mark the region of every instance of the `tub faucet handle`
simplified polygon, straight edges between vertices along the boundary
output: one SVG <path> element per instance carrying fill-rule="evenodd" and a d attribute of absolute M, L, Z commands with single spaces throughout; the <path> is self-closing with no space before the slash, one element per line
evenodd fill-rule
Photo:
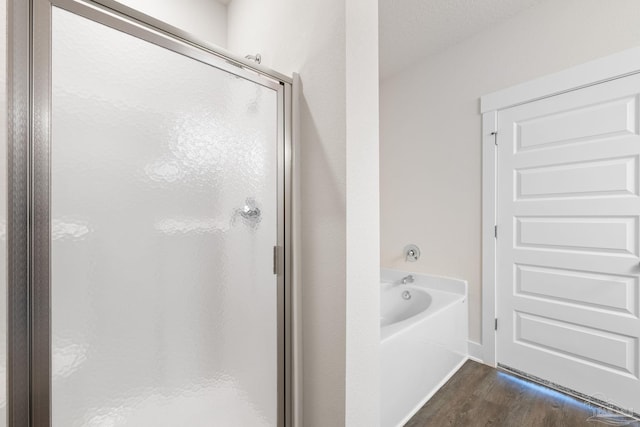
<path fill-rule="evenodd" d="M 417 245 L 412 244 L 408 244 L 404 249 L 405 261 L 412 262 L 414 262 L 418 260 L 420 256 L 420 250 Z"/>

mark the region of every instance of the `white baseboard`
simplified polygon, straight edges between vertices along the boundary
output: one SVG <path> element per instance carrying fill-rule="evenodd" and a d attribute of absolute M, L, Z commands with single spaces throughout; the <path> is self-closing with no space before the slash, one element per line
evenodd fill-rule
<path fill-rule="evenodd" d="M 469 359 L 473 360 L 480 363 L 484 363 L 483 354 L 483 348 L 482 344 L 469 340 L 468 343 L 468 349 Z"/>

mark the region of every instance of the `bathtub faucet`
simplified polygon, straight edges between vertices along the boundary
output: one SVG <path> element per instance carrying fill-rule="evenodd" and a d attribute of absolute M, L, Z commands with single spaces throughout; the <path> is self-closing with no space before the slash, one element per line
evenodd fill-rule
<path fill-rule="evenodd" d="M 415 279 L 414 279 L 413 275 L 409 275 L 403 278 L 402 278 L 401 282 L 404 286 L 405 285 L 409 283 L 413 283 Z"/>

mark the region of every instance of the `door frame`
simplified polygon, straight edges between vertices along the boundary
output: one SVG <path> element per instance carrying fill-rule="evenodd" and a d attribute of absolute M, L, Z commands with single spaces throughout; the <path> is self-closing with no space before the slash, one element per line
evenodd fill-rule
<path fill-rule="evenodd" d="M 51 340 L 50 317 L 50 188 L 49 176 L 50 124 L 50 86 L 51 12 L 53 7 L 60 8 L 272 89 L 278 93 L 278 166 L 277 199 L 278 209 L 277 252 L 273 254 L 277 272 L 278 299 L 277 303 L 278 317 L 278 427 L 291 427 L 300 402 L 294 397 L 299 368 L 292 363 L 299 358 L 294 337 L 294 308 L 292 226 L 293 186 L 292 174 L 293 120 L 292 104 L 294 87 L 292 78 L 230 53 L 212 44 L 196 39 L 188 33 L 112 0 L 7 0 L 8 186 L 8 312 L 7 399 L 8 425 L 12 427 L 45 426 L 51 424 Z"/>
<path fill-rule="evenodd" d="M 497 254 L 497 238 L 501 224 L 497 223 L 497 135 L 499 131 L 498 114 L 501 110 L 632 75 L 640 73 L 640 47 L 636 47 L 582 64 L 568 69 L 485 95 L 480 98 L 480 110 L 482 117 L 482 335 L 481 354 L 473 355 L 488 365 L 496 367 L 498 350 L 496 346 L 497 314 L 496 308 L 497 282 L 496 278 Z"/>

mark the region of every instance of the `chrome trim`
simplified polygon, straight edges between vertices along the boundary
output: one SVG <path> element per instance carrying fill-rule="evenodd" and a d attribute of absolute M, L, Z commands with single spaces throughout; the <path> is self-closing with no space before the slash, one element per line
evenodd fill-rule
<path fill-rule="evenodd" d="M 91 0 L 43 0 L 50 1 L 52 6 L 59 8 L 148 42 L 165 48 L 175 52 L 275 90 L 279 87 L 280 81 L 263 73 L 247 68 L 233 60 L 227 60 L 207 47 L 202 47 L 199 43 L 187 42 L 187 33 L 182 33 L 182 36 L 176 36 L 169 31 L 161 30 L 160 27 L 174 28 L 154 19 L 113 1 L 113 7 L 107 7 Z M 141 19 L 148 19 L 154 23 L 150 25 Z M 111 5 L 111 0 L 102 2 Z M 119 11 L 123 9 L 126 13 Z M 180 30 L 175 29 L 178 34 Z"/>
<path fill-rule="evenodd" d="M 220 47 L 206 41 L 197 38 L 187 32 L 166 23 L 113 0 L 51 0 L 52 4 L 93 20 L 90 15 L 84 15 L 79 9 L 83 7 L 88 7 L 106 14 L 133 22 L 147 31 L 160 35 L 199 50 L 217 58 L 222 62 L 251 73 L 256 74 L 277 82 L 292 83 L 291 77 L 265 67 L 251 60 L 235 55 Z M 123 31 L 147 40 L 143 37 L 130 31 Z M 153 43 L 162 45 L 161 43 L 153 42 Z"/>
<path fill-rule="evenodd" d="M 284 323 L 283 327 L 284 339 L 284 367 L 284 373 L 283 377 L 284 383 L 284 418 L 286 427 L 292 427 L 294 423 L 294 389 L 293 366 L 294 362 L 293 355 L 293 307 L 292 303 L 293 275 L 292 198 L 292 133 L 293 129 L 292 118 L 292 85 L 288 83 L 283 83 L 284 93 L 284 120 L 280 124 L 283 128 L 283 169 L 279 169 L 279 175 L 284 177 L 283 197 L 279 199 L 284 208 L 283 227 L 284 238 L 283 243 L 284 252 L 282 269 L 284 284 Z"/>
<path fill-rule="evenodd" d="M 50 266 L 51 244 L 50 219 L 50 174 L 51 70 L 51 6 L 48 0 L 34 0 L 32 4 L 33 15 L 32 48 L 32 134 L 31 143 L 32 149 L 31 228 L 32 232 L 31 241 L 31 305 L 31 423 L 35 426 L 43 426 L 50 425 L 51 399 L 51 338 L 50 315 Z"/>
<path fill-rule="evenodd" d="M 290 360 L 288 367 L 290 371 L 289 392 L 291 406 L 289 412 L 291 416 L 291 426 L 303 426 L 303 387 L 302 320 L 301 289 L 302 285 L 300 260 L 301 256 L 301 239 L 300 202 L 301 198 L 300 181 L 300 167 L 299 163 L 301 142 L 300 133 L 300 122 L 301 82 L 299 74 L 293 73 L 294 84 L 285 86 L 289 94 L 287 98 L 290 102 L 288 110 L 289 124 L 286 129 L 290 134 L 286 145 L 289 150 L 288 158 L 290 163 L 286 170 L 290 177 L 287 181 L 289 188 L 288 192 L 290 196 L 287 204 L 289 236 L 285 262 L 287 266 L 289 299 L 288 312 L 290 316 L 288 324 L 289 328 L 289 346 L 287 350 Z"/>
<path fill-rule="evenodd" d="M 30 166 L 30 151 L 29 147 L 31 122 L 30 99 L 31 14 L 29 2 L 22 0 L 7 0 L 7 123 L 8 127 L 7 140 L 8 206 L 7 279 L 7 308 L 8 312 L 7 335 L 7 425 L 14 427 L 28 427 L 30 423 L 30 366 L 29 359 L 30 351 L 29 292 L 30 232 L 29 228 Z"/>
<path fill-rule="evenodd" d="M 292 325 L 291 320 L 292 308 L 291 303 L 292 275 L 291 202 L 291 136 L 292 130 L 291 117 L 291 85 L 283 82 L 278 95 L 278 210 L 278 255 L 284 255 L 277 257 L 278 285 L 278 346 L 279 350 L 278 361 L 279 372 L 278 381 L 278 392 L 279 396 L 278 411 L 279 425 L 287 427 L 293 426 L 293 420 L 292 339 Z"/>
<path fill-rule="evenodd" d="M 286 362 L 284 351 L 286 341 L 285 336 L 285 303 L 284 305 L 285 291 L 284 262 L 283 257 L 277 256 L 280 248 L 285 246 L 285 235 L 284 228 L 285 222 L 284 201 L 284 174 L 282 173 L 284 166 L 284 86 L 281 85 L 278 91 L 277 138 L 278 142 L 277 155 L 277 168 L 278 172 L 277 181 L 277 204 L 278 208 L 277 217 L 277 243 L 274 255 L 277 263 L 275 271 L 277 274 L 277 298 L 278 328 L 277 326 L 278 353 L 277 360 L 278 378 L 277 382 L 278 394 L 277 410 L 278 416 L 278 425 L 281 427 L 285 426 L 285 407 L 284 396 L 286 389 L 286 385 L 284 373 Z"/>

